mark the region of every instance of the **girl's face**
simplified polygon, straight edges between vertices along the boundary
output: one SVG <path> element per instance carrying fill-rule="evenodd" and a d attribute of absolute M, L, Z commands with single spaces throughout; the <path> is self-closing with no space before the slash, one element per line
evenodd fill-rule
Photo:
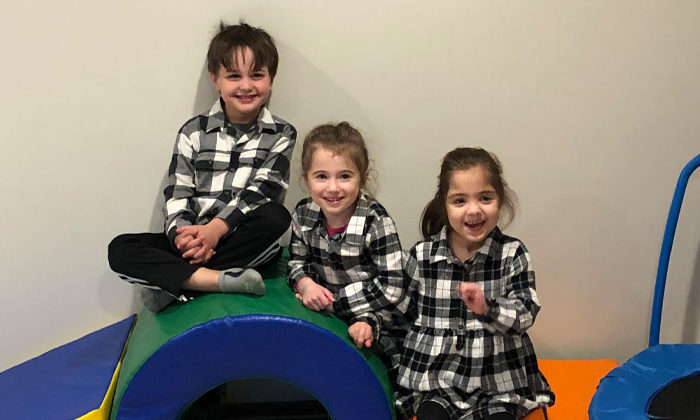
<path fill-rule="evenodd" d="M 328 225 L 333 229 L 347 225 L 355 209 L 355 204 L 361 188 L 361 177 L 357 168 L 348 157 L 335 154 L 322 147 L 318 147 L 313 153 L 310 167 L 305 177 L 305 183 L 310 191 L 312 200 L 322 209 Z"/>
<path fill-rule="evenodd" d="M 471 258 L 484 243 L 486 238 L 497 225 L 499 214 L 499 199 L 495 190 L 488 180 L 487 174 L 479 165 L 469 169 L 456 171 L 452 174 L 446 198 L 446 209 L 449 222 L 452 231 L 449 238 L 451 247 L 456 256 L 466 259 Z"/>

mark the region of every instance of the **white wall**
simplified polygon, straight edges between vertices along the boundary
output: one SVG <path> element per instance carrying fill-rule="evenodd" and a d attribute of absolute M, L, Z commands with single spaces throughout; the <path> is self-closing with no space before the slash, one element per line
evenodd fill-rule
<path fill-rule="evenodd" d="M 700 151 L 700 89 L 697 76 L 700 65 L 700 4 L 692 1 L 485 2 L 466 1 L 225 1 L 198 3 L 188 1 L 44 2 L 4 2 L 0 8 L 0 124 L 2 136 L 0 205 L 0 371 L 128 315 L 139 308 L 132 286 L 119 282 L 107 267 L 106 246 L 117 233 L 160 229 L 161 190 L 177 128 L 191 116 L 208 108 L 213 97 L 204 72 L 206 47 L 220 17 L 234 23 L 240 17 L 265 28 L 277 39 L 281 62 L 272 100 L 273 111 L 296 125 L 301 139 L 315 123 L 349 120 L 364 130 L 379 174 L 379 198 L 395 217 L 406 249 L 419 239 L 417 223 L 422 206 L 433 195 L 440 157 L 455 146 L 480 145 L 500 155 L 510 184 L 520 196 L 520 214 L 508 232 L 523 239 L 532 252 L 543 309 L 531 333 L 540 357 L 613 357 L 623 361 L 646 345 L 654 278 L 664 224 L 677 175 L 684 164 Z M 700 283 L 700 174 L 690 182 L 671 265 L 661 341 L 698 342 Z M 296 164 L 288 205 L 302 197 Z"/>

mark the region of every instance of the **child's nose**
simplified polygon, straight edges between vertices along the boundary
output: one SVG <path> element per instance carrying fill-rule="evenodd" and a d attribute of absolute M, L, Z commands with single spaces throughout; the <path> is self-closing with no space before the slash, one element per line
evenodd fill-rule
<path fill-rule="evenodd" d="M 332 191 L 337 191 L 338 189 L 338 184 L 336 180 L 331 179 L 329 182 L 329 190 Z"/>

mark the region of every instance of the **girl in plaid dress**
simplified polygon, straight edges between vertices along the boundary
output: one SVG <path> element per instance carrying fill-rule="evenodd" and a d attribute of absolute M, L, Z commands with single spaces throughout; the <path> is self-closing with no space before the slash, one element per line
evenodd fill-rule
<path fill-rule="evenodd" d="M 422 214 L 421 227 L 424 238 L 411 249 L 406 265 L 408 287 L 406 297 L 417 316 L 405 338 L 398 372 L 397 411 L 407 418 L 416 415 L 418 420 L 462 419 L 516 420 L 535 408 L 553 405 L 554 396 L 546 380 L 539 370 L 533 346 L 526 331 L 533 323 L 540 307 L 535 290 L 535 279 L 527 249 L 518 239 L 504 235 L 497 226 L 500 213 L 510 220 L 514 214 L 512 195 L 503 177 L 500 164 L 495 156 L 480 148 L 457 148 L 443 158 L 437 192 Z"/>
<path fill-rule="evenodd" d="M 362 135 L 346 121 L 336 125 L 327 124 L 315 128 L 305 137 L 302 153 L 302 175 L 311 197 L 301 200 L 296 206 L 292 216 L 292 236 L 288 269 L 289 284 L 305 307 L 316 311 L 330 310 L 350 324 L 349 335 L 358 347 L 369 346 L 378 341 L 386 355 L 390 357 L 393 349 L 392 339 L 382 330 L 390 316 L 389 308 L 401 299 L 403 293 L 402 250 L 394 222 L 381 204 L 362 192 L 369 174 L 369 159 Z M 398 353 L 394 353 L 394 364 L 398 364 Z"/>

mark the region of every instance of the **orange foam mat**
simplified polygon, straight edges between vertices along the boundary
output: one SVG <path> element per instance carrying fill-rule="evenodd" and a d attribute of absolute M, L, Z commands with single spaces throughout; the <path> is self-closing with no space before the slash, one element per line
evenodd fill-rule
<path fill-rule="evenodd" d="M 619 364 L 613 359 L 579 360 L 562 360 L 538 359 L 539 368 L 547 379 L 556 397 L 555 404 L 547 409 L 548 420 L 588 420 L 588 408 L 598 384 L 603 377 Z M 525 417 L 525 420 L 545 420 L 542 410 L 537 410 Z"/>
<path fill-rule="evenodd" d="M 538 363 L 541 371 L 547 379 L 556 397 L 555 404 L 547 409 L 547 417 L 545 417 L 543 410 L 539 409 L 528 414 L 523 420 L 588 420 L 588 408 L 591 400 L 601 379 L 619 364 L 613 359 L 579 360 L 563 360 L 539 359 Z"/>

